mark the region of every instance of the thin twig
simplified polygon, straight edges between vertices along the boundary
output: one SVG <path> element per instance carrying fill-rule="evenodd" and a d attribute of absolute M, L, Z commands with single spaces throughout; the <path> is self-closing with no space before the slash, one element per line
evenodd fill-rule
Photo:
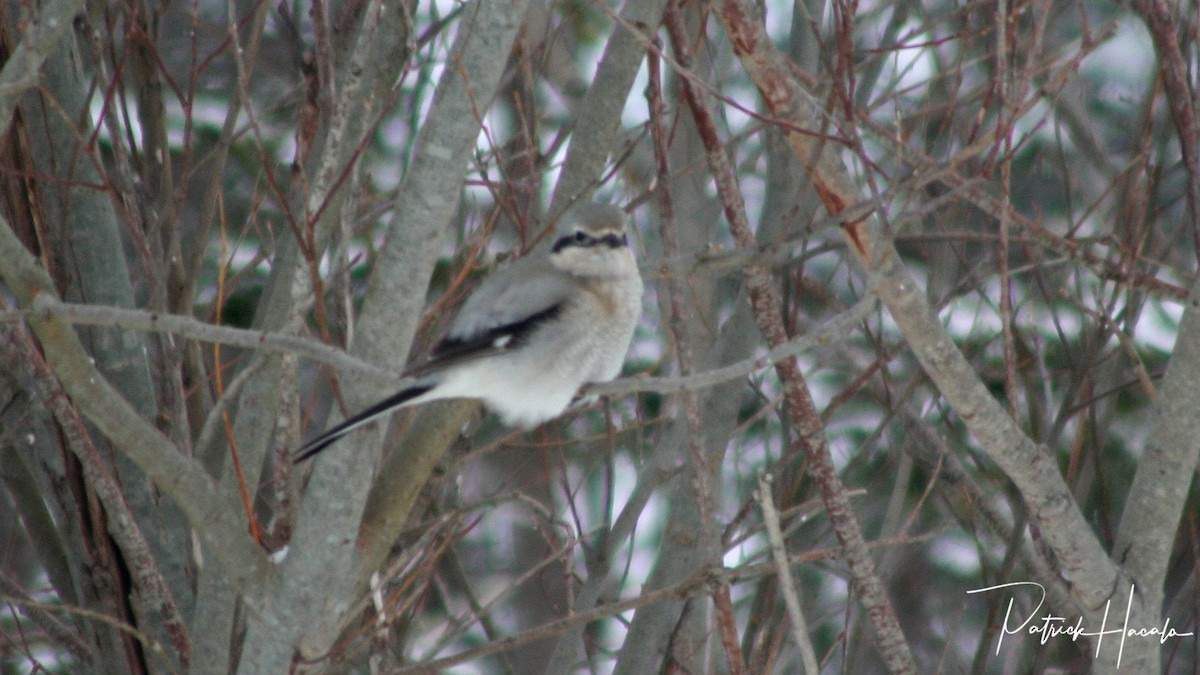
<path fill-rule="evenodd" d="M 701 553 L 701 565 L 719 564 L 720 542 L 713 515 L 712 483 L 719 466 L 719 453 L 715 464 L 710 458 L 706 430 L 701 417 L 699 400 L 695 390 L 686 388 L 681 393 L 687 437 L 692 482 L 697 508 L 693 515 L 699 520 L 700 536 L 697 546 Z M 652 51 L 647 60 L 649 77 L 648 96 L 652 119 L 650 127 L 656 161 L 660 215 L 660 233 L 664 253 L 669 256 L 678 254 L 680 249 L 670 185 L 667 109 L 662 93 L 661 64 Z M 685 304 L 689 294 L 680 276 L 669 276 L 666 280 L 667 317 L 680 373 L 685 377 L 695 374 L 695 355 L 686 314 L 691 314 Z M 711 593 L 715 607 L 718 628 L 730 673 L 738 675 L 745 672 L 744 659 L 737 638 L 727 583 L 716 582 Z M 678 12 L 678 4 L 672 0 L 667 5 L 666 13 Z M 686 622 L 680 621 L 679 630 L 686 630 Z M 653 39 L 656 48 L 661 46 L 656 35 Z"/>
<path fill-rule="evenodd" d="M 731 584 L 752 581 L 777 574 L 777 566 L 773 562 L 730 568 L 721 567 L 699 570 L 676 584 L 653 591 L 644 592 L 637 596 L 615 601 L 551 621 L 513 636 L 495 641 L 445 657 L 409 666 L 396 671 L 394 675 L 412 675 L 420 673 L 439 673 L 454 665 L 474 661 L 576 628 L 641 607 L 669 600 L 687 599 L 715 581 Z M 843 556 L 843 552 L 837 549 L 827 548 L 791 555 L 788 560 L 789 565 L 835 560 Z M 882 548 L 931 540 L 945 533 L 945 529 L 919 535 L 891 538 L 869 542 L 869 549 Z"/>
<path fill-rule="evenodd" d="M 792 626 L 793 637 L 801 654 L 806 673 L 810 675 L 818 675 L 820 671 L 814 648 L 808 638 L 808 629 L 791 572 L 780 524 L 779 513 L 775 507 L 770 485 L 772 480 L 770 474 L 760 470 L 757 477 L 758 485 L 758 499 L 763 516 L 763 520 L 767 533 L 771 551 L 778 575 L 778 585 L 784 597 L 785 604 Z"/>
<path fill-rule="evenodd" d="M 667 394 L 693 389 L 711 387 L 758 372 L 819 346 L 825 345 L 836 339 L 842 339 L 871 313 L 876 308 L 876 296 L 869 290 L 855 305 L 806 334 L 793 337 L 760 356 L 688 376 L 647 378 L 643 377 L 632 377 L 586 385 L 583 393 L 610 396 L 635 392 L 649 392 Z"/>

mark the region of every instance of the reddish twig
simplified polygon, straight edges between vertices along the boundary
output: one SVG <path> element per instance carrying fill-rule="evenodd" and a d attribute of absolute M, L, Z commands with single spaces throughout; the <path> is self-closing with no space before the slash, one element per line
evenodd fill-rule
<path fill-rule="evenodd" d="M 824 427 L 796 359 L 792 358 L 774 364 L 783 386 L 785 405 L 796 431 L 796 442 L 805 450 L 809 472 L 819 488 L 836 535 L 845 553 L 847 562 L 872 628 L 876 644 L 891 672 L 915 673 L 915 666 L 894 611 L 868 551 L 856 515 L 832 460 L 824 436 Z M 681 81 L 681 91 L 696 123 L 732 233 L 739 247 L 755 246 L 754 235 L 746 216 L 743 198 L 713 118 L 687 79 Z M 777 291 L 768 270 L 760 264 L 751 264 L 745 270 L 747 287 L 758 327 L 773 348 L 788 341 Z M 753 48 L 753 40 L 746 44 L 749 34 L 741 24 L 748 19 L 739 3 L 721 4 L 720 15 L 739 54 Z M 670 6 L 665 21 L 680 64 L 687 68 L 689 58 L 686 37 L 677 8 Z M 821 188 L 814 173 L 812 182 L 822 196 L 838 194 L 831 187 Z M 857 244 L 861 254 L 868 254 L 866 239 L 860 239 Z M 842 225 L 848 231 L 856 229 L 861 220 Z"/>

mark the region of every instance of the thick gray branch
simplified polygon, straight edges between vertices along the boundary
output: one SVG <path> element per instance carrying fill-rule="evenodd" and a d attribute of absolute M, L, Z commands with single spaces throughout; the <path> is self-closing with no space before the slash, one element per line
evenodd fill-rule
<path fill-rule="evenodd" d="M 23 38 L 8 58 L 0 75 L 0 135 L 6 134 L 14 111 L 21 98 L 21 94 L 38 84 L 41 67 L 65 32 L 71 27 L 75 16 L 82 11 L 85 3 L 81 0 L 52 0 L 43 4 L 38 12 L 29 18 Z"/>

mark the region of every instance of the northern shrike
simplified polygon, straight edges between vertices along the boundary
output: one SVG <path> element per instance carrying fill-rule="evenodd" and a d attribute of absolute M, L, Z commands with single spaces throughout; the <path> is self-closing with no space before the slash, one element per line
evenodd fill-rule
<path fill-rule="evenodd" d="M 463 398 L 480 400 L 510 426 L 530 428 L 560 415 L 570 404 L 584 383 L 612 380 L 621 369 L 641 308 L 643 284 L 625 233 L 625 215 L 618 207 L 587 202 L 574 207 L 561 218 L 553 246 L 548 252 L 526 256 L 486 278 L 464 304 L 443 339 L 433 348 L 428 361 L 405 372 L 411 380 L 405 388 L 315 437 L 297 450 L 296 463 L 307 459 L 356 428 L 397 409 L 438 399 Z"/>

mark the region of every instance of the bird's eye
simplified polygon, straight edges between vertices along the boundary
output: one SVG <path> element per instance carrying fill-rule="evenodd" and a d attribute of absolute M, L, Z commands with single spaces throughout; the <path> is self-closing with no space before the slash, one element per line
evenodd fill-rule
<path fill-rule="evenodd" d="M 582 231 L 576 231 L 574 237 L 576 243 L 586 246 L 591 244 L 592 240 L 591 236 L 586 233 Z"/>

